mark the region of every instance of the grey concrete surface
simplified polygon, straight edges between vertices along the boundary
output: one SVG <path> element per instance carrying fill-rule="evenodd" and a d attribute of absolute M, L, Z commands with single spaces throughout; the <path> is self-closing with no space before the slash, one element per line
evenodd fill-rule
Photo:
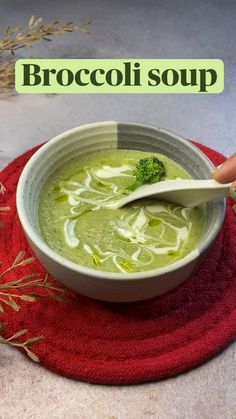
<path fill-rule="evenodd" d="M 92 19 L 91 36 L 85 36 L 79 32 L 54 38 L 52 42 L 40 42 L 26 55 L 35 57 L 92 58 L 218 58 L 225 60 L 225 91 L 219 95 L 39 95 L 17 95 L 0 99 L 0 167 L 25 150 L 69 128 L 88 122 L 111 119 L 151 123 L 174 131 L 188 138 L 193 138 L 228 155 L 236 151 L 236 23 L 236 0 L 183 1 L 145 0 L 128 1 L 122 0 L 73 0 L 59 1 L 0 0 L 0 36 L 7 25 L 25 24 L 32 14 L 42 17 L 47 22 L 57 19 L 79 23 L 88 19 Z M 93 386 L 59 377 L 31 363 L 20 354 L 8 348 L 0 349 L 0 419 L 22 418 L 115 419 L 157 418 L 164 419 L 232 419 L 236 416 L 235 393 L 235 345 L 231 345 L 222 354 L 195 370 L 172 379 L 140 386 L 116 387 Z"/>

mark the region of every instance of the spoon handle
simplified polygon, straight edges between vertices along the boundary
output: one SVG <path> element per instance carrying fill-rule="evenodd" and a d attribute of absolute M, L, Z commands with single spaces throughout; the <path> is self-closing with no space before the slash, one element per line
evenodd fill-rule
<path fill-rule="evenodd" d="M 185 190 L 182 197 L 185 201 L 185 205 L 192 207 L 208 202 L 213 200 L 231 196 L 230 195 L 230 189 L 231 183 L 223 184 L 218 183 L 214 180 L 208 180 L 199 182 L 199 186 L 197 188 L 190 191 Z M 187 197 L 187 191 L 189 194 Z"/>
<path fill-rule="evenodd" d="M 201 180 L 192 179 L 188 180 L 169 180 L 150 185 L 145 185 L 139 188 L 135 191 L 114 205 L 119 208 L 135 200 L 143 198 L 151 198 L 163 200 L 170 202 L 176 203 L 182 206 L 193 207 L 212 200 L 230 196 L 230 189 L 231 183 L 221 184 L 213 179 Z"/>
<path fill-rule="evenodd" d="M 169 190 L 163 191 L 158 197 L 157 193 L 156 198 L 162 199 L 179 204 L 186 207 L 194 207 L 199 205 L 213 200 L 222 198 L 230 196 L 230 189 L 231 183 L 221 184 L 212 179 L 208 180 L 200 180 L 180 181 L 178 185 L 176 183 L 176 189 Z"/>

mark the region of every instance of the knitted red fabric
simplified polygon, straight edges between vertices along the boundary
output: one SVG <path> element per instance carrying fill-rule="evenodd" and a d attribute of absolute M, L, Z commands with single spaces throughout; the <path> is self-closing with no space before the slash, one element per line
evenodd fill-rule
<path fill-rule="evenodd" d="M 140 383 L 169 377 L 190 369 L 202 363 L 217 353 L 233 339 L 236 333 L 236 220 L 231 208 L 232 202 L 229 202 L 224 225 L 211 251 L 197 272 L 176 289 L 162 296 L 147 301 L 125 304 L 108 303 L 96 301 L 66 290 L 67 300 L 63 302 L 55 300 L 42 288 L 24 288 L 24 294 L 33 291 L 46 296 L 33 302 L 20 300 L 21 309 L 17 312 L 0 301 L 4 309 L 0 319 L 7 325 L 1 333 L 6 339 L 20 329 L 28 329 L 27 335 L 18 337 L 18 341 L 23 341 L 27 338 L 43 335 L 45 339 L 40 342 L 32 343 L 30 347 L 39 358 L 42 365 L 51 370 L 75 379 L 96 383 L 117 384 Z M 36 150 L 35 148 L 16 159 L 0 173 L 0 181 L 6 186 L 6 192 L 0 196 L 0 207 L 10 206 L 11 210 L 0 213 L 1 220 L 4 224 L 0 231 L 0 261 L 5 262 L 0 268 L 2 272 L 10 266 L 19 252 L 25 249 L 26 257 L 32 256 L 32 252 L 27 242 L 19 222 L 15 205 L 15 195 L 18 178 L 25 164 Z M 0 285 L 34 272 L 45 274 L 44 268 L 36 260 L 26 266 L 22 266 L 2 276 Z M 224 157 L 211 149 L 198 145 L 216 165 L 222 163 Z M 19 303 L 20 298 L 12 297 Z M 9 293 L 18 293 L 11 289 Z"/>

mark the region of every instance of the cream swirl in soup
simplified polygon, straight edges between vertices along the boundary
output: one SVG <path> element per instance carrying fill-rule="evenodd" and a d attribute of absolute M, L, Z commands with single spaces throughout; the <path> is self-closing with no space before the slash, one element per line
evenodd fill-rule
<path fill-rule="evenodd" d="M 63 165 L 52 174 L 44 186 L 41 194 L 39 206 L 39 222 L 43 238 L 50 247 L 63 256 L 79 264 L 92 268 L 104 271 L 129 273 L 156 269 L 170 264 L 182 258 L 197 246 L 202 232 L 204 220 L 204 209 L 200 207 L 194 209 L 184 208 L 168 203 L 155 200 L 143 200 L 129 205 L 120 209 L 111 209 L 110 204 L 119 199 L 127 192 L 126 188 L 134 182 L 134 169 L 140 159 L 154 154 L 131 150 L 103 150 L 75 158 Z M 189 174 L 179 165 L 165 156 L 157 154 L 155 155 L 164 163 L 167 179 L 190 178 Z"/>

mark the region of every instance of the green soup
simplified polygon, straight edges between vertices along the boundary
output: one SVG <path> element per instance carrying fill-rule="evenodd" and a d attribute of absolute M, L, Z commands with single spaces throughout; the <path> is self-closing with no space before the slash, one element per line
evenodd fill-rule
<path fill-rule="evenodd" d="M 127 150 L 105 150 L 90 153 L 81 157 L 75 158 L 63 165 L 52 174 L 44 186 L 40 197 L 39 208 L 39 222 L 42 235 L 47 244 L 62 256 L 84 266 L 104 271 L 117 272 L 137 272 L 151 270 L 168 265 L 182 258 L 196 247 L 202 232 L 204 220 L 204 212 L 201 207 L 190 209 L 155 200 L 146 200 L 136 202 L 120 209 L 110 209 L 108 205 L 122 197 L 126 188 L 134 182 L 133 170 L 140 159 L 154 154 L 139 151 Z M 166 171 L 167 179 L 190 178 L 189 174 L 180 166 L 165 156 L 156 154 L 163 161 Z"/>

